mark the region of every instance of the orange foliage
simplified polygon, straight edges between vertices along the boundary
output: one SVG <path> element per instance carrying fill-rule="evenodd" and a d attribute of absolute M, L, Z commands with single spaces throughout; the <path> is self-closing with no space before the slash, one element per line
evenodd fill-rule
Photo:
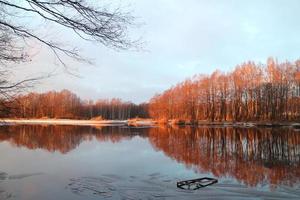
<path fill-rule="evenodd" d="M 299 77 L 300 69 L 300 60 L 293 63 L 288 62 L 278 63 L 271 58 L 269 58 L 267 65 L 259 64 L 252 62 L 247 62 L 237 66 L 232 72 L 228 73 L 217 71 L 208 76 L 203 75 L 199 75 L 178 84 L 162 93 L 155 96 L 150 100 L 149 107 L 149 113 L 151 117 L 158 119 L 176 119 L 194 121 L 204 120 L 215 121 L 240 121 L 273 120 L 291 120 L 295 121 L 300 119 L 300 81 Z"/>

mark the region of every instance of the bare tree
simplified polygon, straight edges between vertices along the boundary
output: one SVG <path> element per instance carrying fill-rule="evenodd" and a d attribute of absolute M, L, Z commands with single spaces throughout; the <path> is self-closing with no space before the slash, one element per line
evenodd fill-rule
<path fill-rule="evenodd" d="M 128 27 L 133 25 L 133 17 L 127 12 L 122 12 L 120 8 L 116 8 L 113 10 L 109 10 L 105 7 L 96 7 L 91 4 L 88 4 L 88 0 L 28 0 L 16 1 L 0 0 L 0 13 L 1 17 L 0 22 L 0 34 L 4 36 L 11 35 L 19 39 L 33 39 L 50 48 L 61 62 L 64 64 L 59 55 L 66 55 L 80 61 L 84 59 L 80 56 L 76 47 L 71 48 L 67 48 L 55 41 L 48 40 L 31 30 L 26 24 L 22 24 L 22 20 L 17 18 L 30 15 L 35 19 L 41 19 L 48 23 L 48 22 L 71 30 L 84 40 L 93 41 L 115 49 L 127 49 L 133 47 L 136 43 L 128 37 Z M 24 58 L 23 56 L 16 58 L 9 56 L 4 58 L 14 61 Z M 15 46 L 13 45 L 7 45 L 8 51 L 14 50 Z"/>
<path fill-rule="evenodd" d="M 131 102 L 125 102 L 120 99 L 101 99 L 94 102 L 90 100 L 82 100 L 75 94 L 67 90 L 63 90 L 59 92 L 53 91 L 42 93 L 36 93 L 32 92 L 25 95 L 18 95 L 11 101 L 2 101 L 7 104 L 3 105 L 3 107 L 11 109 L 5 109 L 2 113 L 0 109 L 0 117 L 37 118 L 43 117 L 56 118 L 88 119 L 95 118 L 95 117 L 105 119 L 127 119 L 137 117 L 148 117 L 147 104 L 135 104 Z"/>
<path fill-rule="evenodd" d="M 109 10 L 109 6 L 101 5 L 96 5 L 97 1 L 79 0 L 0 0 L 0 103 L 0 110 L 6 111 L 12 109 L 7 105 L 14 104 L 13 98 L 34 82 L 44 77 L 32 78 L 15 82 L 10 82 L 8 77 L 11 70 L 7 64 L 12 63 L 22 62 L 30 60 L 25 49 L 28 45 L 28 41 L 34 40 L 44 46 L 51 50 L 62 65 L 66 66 L 63 57 L 66 56 L 79 61 L 90 62 L 82 56 L 76 46 L 68 46 L 59 42 L 59 40 L 51 40 L 40 34 L 22 19 L 30 16 L 33 21 L 38 21 L 42 20 L 45 24 L 52 24 L 72 31 L 84 40 L 95 42 L 114 49 L 128 49 L 136 46 L 136 41 L 131 40 L 128 36 L 128 28 L 133 25 L 134 18 L 130 14 L 130 12 L 124 12 L 119 7 Z"/>
<path fill-rule="evenodd" d="M 300 119 L 300 108 L 299 65 L 300 61 L 279 63 L 269 58 L 267 64 L 257 64 L 253 62 L 246 62 L 239 65 L 232 71 L 227 73 L 216 71 L 207 77 L 203 76 L 197 76 L 193 79 L 189 79 L 167 90 L 161 94 L 157 95 L 150 100 L 149 109 L 150 116 L 157 119 L 176 119 L 195 122 L 196 120 L 221 121 L 296 121 Z M 197 110 L 201 110 L 202 114 L 198 113 Z"/>
<path fill-rule="evenodd" d="M 7 28 L 0 26 L 0 64 L 3 65 L 7 62 L 16 62 L 21 61 L 25 59 L 25 55 L 23 53 L 23 48 L 16 46 L 12 37 L 9 33 L 9 31 Z"/>

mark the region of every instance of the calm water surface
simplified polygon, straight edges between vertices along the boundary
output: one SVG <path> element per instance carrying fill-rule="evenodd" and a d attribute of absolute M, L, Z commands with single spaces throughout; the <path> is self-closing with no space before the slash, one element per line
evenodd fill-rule
<path fill-rule="evenodd" d="M 209 198 L 218 199 L 300 199 L 300 132 L 292 129 L 284 128 L 271 129 L 218 127 L 166 127 L 144 128 L 114 127 L 57 126 L 22 125 L 18 126 L 0 126 L 0 199 L 48 200 L 64 199 L 68 200 L 85 199 L 205 199 Z M 194 191 L 185 191 L 176 188 L 176 181 L 197 178 L 206 176 L 219 179 L 217 184 Z"/>

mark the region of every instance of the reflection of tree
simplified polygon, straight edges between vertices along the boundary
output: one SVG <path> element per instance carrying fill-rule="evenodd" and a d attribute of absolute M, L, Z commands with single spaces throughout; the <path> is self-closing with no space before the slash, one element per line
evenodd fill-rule
<path fill-rule="evenodd" d="M 291 185 L 300 180 L 300 134 L 290 129 L 258 129 L 236 128 L 176 128 L 166 127 L 162 128 L 150 129 L 149 137 L 153 146 L 159 150 L 163 150 L 166 155 L 200 172 L 210 172 L 219 177 L 230 176 L 250 186 L 255 186 L 258 184 L 268 183 L 272 185 L 277 185 L 282 183 Z"/>
<path fill-rule="evenodd" d="M 0 132 L 0 141 L 7 141 L 12 144 L 18 146 L 23 146 L 29 149 L 44 149 L 51 152 L 58 151 L 62 153 L 66 153 L 77 147 L 81 142 L 96 139 L 101 142 L 102 141 L 109 141 L 115 143 L 125 139 L 129 139 L 134 136 L 138 131 L 141 136 L 147 130 L 141 129 L 135 132 L 135 129 L 124 128 L 118 127 L 104 127 L 98 128 L 86 126 L 50 126 L 28 125 L 21 125 L 17 126 L 7 126 L 1 127 Z"/>
<path fill-rule="evenodd" d="M 208 127 L 196 128 L 189 127 L 181 128 L 177 127 L 143 128 L 106 127 L 72 126 L 52 126 L 30 125 L 19 125 L 17 126 L 5 126 L 0 128 L 0 141 L 6 141 L 13 145 L 30 149 L 42 149 L 52 152 L 57 151 L 64 154 L 76 148 L 84 141 L 90 141 L 95 139 L 100 142 L 106 141 L 114 143 L 131 138 L 136 135 L 144 136 L 148 135 L 151 143 L 156 149 L 161 150 L 168 156 L 199 172 L 211 172 L 218 177 L 232 177 L 250 186 L 267 183 L 275 186 L 280 184 L 291 185 L 300 180 L 300 134 L 290 129 L 261 129 L 233 128 L 229 127 L 225 128 L 206 128 Z"/>

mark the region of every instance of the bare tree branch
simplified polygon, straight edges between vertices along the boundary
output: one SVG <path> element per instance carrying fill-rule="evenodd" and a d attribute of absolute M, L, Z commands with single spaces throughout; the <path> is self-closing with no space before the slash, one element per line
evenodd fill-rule
<path fill-rule="evenodd" d="M 23 91 L 36 81 L 42 78 L 31 78 L 15 82 L 10 82 L 7 75 L 9 70 L 5 67 L 7 63 L 14 63 L 28 61 L 29 57 L 25 49 L 28 45 L 27 41 L 34 40 L 50 49 L 61 64 L 67 69 L 63 56 L 67 56 L 80 62 L 91 62 L 81 56 L 79 51 L 76 46 L 70 47 L 59 42 L 59 40 L 50 40 L 38 33 L 36 29 L 32 29 L 22 18 L 28 16 L 37 21 L 42 20 L 46 23 L 48 23 L 71 30 L 81 39 L 101 44 L 110 48 L 124 50 L 136 47 L 137 42 L 130 39 L 128 35 L 128 28 L 133 26 L 134 19 L 128 12 L 124 12 L 119 8 L 111 10 L 102 5 L 102 7 L 96 7 L 92 5 L 92 1 L 84 0 L 20 0 L 16 1 L 12 0 L 0 0 L 0 70 L 3 69 L 0 73 L 0 111 L 4 110 L 14 98 L 13 97 Z"/>
<path fill-rule="evenodd" d="M 120 8 L 117 8 L 111 11 L 105 8 L 96 8 L 88 4 L 86 0 L 47 0 L 43 1 L 35 0 L 24 0 L 19 3 L 15 3 L 7 0 L 0 0 L 0 4 L 1 8 L 0 13 L 3 16 L 0 21 L 1 28 L 0 33 L 5 33 L 9 31 L 14 34 L 14 36 L 24 39 L 32 38 L 50 48 L 61 63 L 65 65 L 63 61 L 60 57 L 61 53 L 79 61 L 87 61 L 78 52 L 77 48 L 65 48 L 64 45 L 54 41 L 50 41 L 40 36 L 23 24 L 18 24 L 9 20 L 17 13 L 21 16 L 30 14 L 38 18 L 57 25 L 68 28 L 84 40 L 93 41 L 114 49 L 128 49 L 137 46 L 137 42 L 128 38 L 128 27 L 132 26 L 134 19 L 130 14 L 131 13 L 122 12 Z"/>

